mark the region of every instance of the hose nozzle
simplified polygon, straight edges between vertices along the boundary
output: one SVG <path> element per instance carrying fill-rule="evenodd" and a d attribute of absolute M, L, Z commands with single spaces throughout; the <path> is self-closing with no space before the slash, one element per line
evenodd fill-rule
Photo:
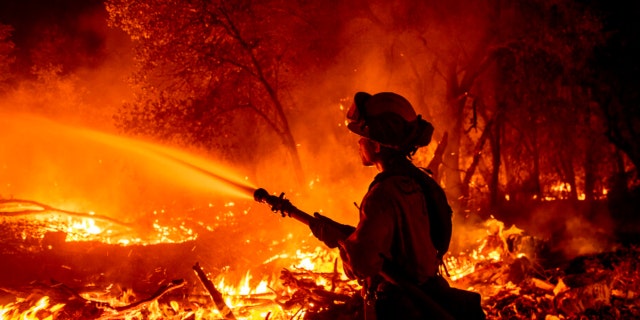
<path fill-rule="evenodd" d="M 284 192 L 278 196 L 270 195 L 264 188 L 260 188 L 255 190 L 254 195 L 254 200 L 258 202 L 266 203 L 270 205 L 273 212 L 280 212 L 284 218 L 285 215 L 290 215 L 295 208 L 290 202 L 290 201 L 284 198 Z"/>
<path fill-rule="evenodd" d="M 270 196 L 268 192 L 264 189 L 263 188 L 259 188 L 254 191 L 254 200 L 257 202 L 267 202 L 267 198 Z"/>
<path fill-rule="evenodd" d="M 280 212 L 283 217 L 288 216 L 300 221 L 308 225 L 315 218 L 293 206 L 289 200 L 284 198 L 284 192 L 279 195 L 280 196 L 270 195 L 264 188 L 259 188 L 254 191 L 254 199 L 256 202 L 265 203 L 270 205 L 273 212 Z"/>

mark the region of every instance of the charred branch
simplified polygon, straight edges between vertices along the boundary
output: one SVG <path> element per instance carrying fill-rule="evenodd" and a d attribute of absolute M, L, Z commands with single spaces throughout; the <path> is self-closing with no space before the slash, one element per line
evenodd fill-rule
<path fill-rule="evenodd" d="M 114 306 L 107 302 L 97 301 L 86 299 L 79 294 L 77 290 L 70 287 L 63 283 L 52 280 L 50 284 L 39 282 L 33 282 L 28 286 L 16 289 L 8 288 L 0 288 L 0 290 L 11 294 L 21 298 L 22 301 L 17 305 L 18 309 L 28 309 L 40 300 L 45 299 L 52 307 L 37 318 L 46 318 L 50 316 L 56 319 L 98 319 L 112 315 L 122 315 L 139 311 L 169 292 L 182 287 L 185 284 L 183 280 L 174 280 L 165 285 L 161 286 L 154 294 L 147 298 L 122 306 Z"/>
<path fill-rule="evenodd" d="M 448 140 L 448 134 L 446 131 L 443 136 L 439 142 L 437 147 L 434 153 L 434 156 L 427 166 L 427 170 L 431 172 L 434 179 L 438 181 L 439 168 L 443 161 L 443 156 L 447 146 Z"/>
<path fill-rule="evenodd" d="M 125 306 L 112 308 L 116 311 L 119 312 L 129 311 L 141 308 L 147 305 L 152 302 L 157 300 L 169 292 L 177 289 L 183 287 L 185 283 L 183 279 L 177 279 L 179 280 L 174 280 L 160 287 L 153 295 L 148 298 L 140 300 L 131 304 Z"/>
<path fill-rule="evenodd" d="M 325 274 L 308 271 L 293 272 L 287 269 L 282 269 L 280 278 L 283 285 L 293 290 L 293 294 L 287 297 L 281 297 L 278 302 L 286 311 L 297 307 L 306 312 L 305 319 L 327 320 L 340 318 L 345 319 L 357 319 L 362 317 L 363 301 L 354 289 L 349 286 L 348 281 L 340 281 L 330 274 Z M 331 291 L 327 290 L 322 286 L 317 284 L 317 280 L 321 277 L 333 279 Z"/>
<path fill-rule="evenodd" d="M 487 140 L 491 132 L 494 120 L 492 118 L 486 125 L 475 147 L 473 154 L 473 159 L 471 164 L 465 173 L 462 183 L 462 196 L 466 199 L 469 195 L 469 185 L 479 163 L 482 155 L 482 151 Z"/>
<path fill-rule="evenodd" d="M 129 227 L 132 225 L 106 216 L 87 213 L 77 212 L 54 208 L 45 204 L 30 200 L 14 199 L 0 199 L 0 216 L 7 217 L 13 217 L 29 215 L 53 213 L 62 214 L 74 217 L 95 219 L 110 222 L 122 226 Z"/>
<path fill-rule="evenodd" d="M 214 285 L 209 279 L 200 266 L 197 262 L 193 267 L 193 269 L 196 273 L 198 277 L 209 293 L 214 303 L 217 308 L 223 315 L 227 319 L 236 319 L 232 311 L 226 304 L 223 297 L 221 292 L 216 289 Z"/>

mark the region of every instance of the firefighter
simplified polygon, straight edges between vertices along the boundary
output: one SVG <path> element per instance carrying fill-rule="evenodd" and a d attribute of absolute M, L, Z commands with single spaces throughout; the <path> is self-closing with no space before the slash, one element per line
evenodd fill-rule
<path fill-rule="evenodd" d="M 339 247 L 346 274 L 350 277 L 362 280 L 365 303 L 372 306 L 377 319 L 423 319 L 437 313 L 423 308 L 424 303 L 392 281 L 381 276 L 384 270 L 390 270 L 405 281 L 421 289 L 437 277 L 441 257 L 433 241 L 428 208 L 423 186 L 420 181 L 426 173 L 412 164 L 412 157 L 419 148 L 429 144 L 434 129 L 432 125 L 417 114 L 408 100 L 396 93 L 384 92 L 373 94 L 359 92 L 354 95 L 354 101 L 347 114 L 349 130 L 358 135 L 361 160 L 364 166 L 375 166 L 379 171 L 359 206 L 359 222 L 355 228 L 346 226 L 339 232 L 333 232 L 323 221 L 330 219 L 316 213 L 317 221 L 310 224 L 311 232 L 331 248 Z M 445 223 L 446 247 L 451 236 L 451 220 Z M 343 233 L 346 229 L 350 234 L 345 240 Z"/>

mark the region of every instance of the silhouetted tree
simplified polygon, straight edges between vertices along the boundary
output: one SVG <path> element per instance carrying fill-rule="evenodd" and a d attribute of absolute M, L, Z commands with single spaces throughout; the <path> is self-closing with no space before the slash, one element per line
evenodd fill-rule
<path fill-rule="evenodd" d="M 14 45 L 11 39 L 12 26 L 4 25 L 0 23 L 0 94 L 7 89 L 8 83 L 12 76 L 11 68 L 12 64 L 15 59 L 13 55 Z"/>
<path fill-rule="evenodd" d="M 313 41 L 308 23 L 297 4 L 278 1 L 139 1 L 110 0 L 106 2 L 111 24 L 126 31 L 136 43 L 137 56 L 141 67 L 134 80 L 142 88 L 136 101 L 126 104 L 117 118 L 124 130 L 184 141 L 213 149 L 233 148 L 244 144 L 242 152 L 249 153 L 259 147 L 256 136 L 264 133 L 264 126 L 275 132 L 289 153 L 297 176 L 302 179 L 303 175 L 296 144 L 287 116 L 286 93 L 299 71 L 295 64 L 313 62 L 303 54 Z M 306 37 L 294 37 L 307 31 Z"/>
<path fill-rule="evenodd" d="M 242 144 L 254 149 L 260 147 L 255 135 L 265 134 L 264 127 L 274 131 L 290 152 L 296 170 L 302 171 L 288 119 L 294 112 L 294 81 L 327 65 L 327 48 L 342 46 L 340 66 L 350 70 L 370 69 L 369 73 L 384 76 L 363 80 L 385 84 L 385 90 L 399 90 L 414 102 L 418 110 L 436 123 L 436 138 L 448 131 L 447 148 L 440 173 L 451 199 L 467 200 L 476 186 L 480 191 L 488 188 L 493 205 L 506 193 L 520 194 L 528 198 L 542 198 L 552 185 L 561 182 L 570 185 L 570 196 L 575 199 L 581 189 L 588 198 L 605 174 L 599 172 L 605 162 L 593 154 L 611 155 L 611 147 L 601 141 L 604 131 L 598 121 L 604 114 L 612 125 L 622 118 L 623 113 L 610 108 L 602 112 L 586 81 L 593 49 L 606 40 L 599 17 L 584 3 L 566 0 L 531 0 L 512 2 L 486 0 L 445 2 L 415 1 L 358 1 L 347 4 L 329 3 L 262 1 L 255 2 L 233 1 L 140 1 L 108 0 L 111 24 L 128 32 L 137 43 L 140 71 L 135 79 L 142 89 L 137 100 L 126 105 L 117 117 L 125 130 L 206 146 L 214 141 L 212 148 L 232 148 Z M 610 126 L 610 137 L 625 137 L 614 141 L 631 141 L 632 130 L 624 126 Z"/>
<path fill-rule="evenodd" d="M 604 13 L 605 32 L 610 35 L 606 42 L 597 47 L 596 54 L 591 62 L 589 82 L 595 98 L 604 117 L 606 128 L 606 136 L 615 146 L 626 154 L 635 167 L 636 175 L 640 166 L 640 98 L 640 79 L 637 74 L 640 70 L 640 62 L 638 58 L 640 54 L 640 12 L 636 3 L 597 1 L 597 8 Z"/>
<path fill-rule="evenodd" d="M 431 112 L 439 128 L 450 133 L 441 172 L 450 199 L 468 199 L 473 173 L 482 164 L 478 154 L 492 155 L 490 162 L 495 167 L 490 188 L 496 189 L 501 165 L 509 162 L 505 180 L 514 188 L 527 185 L 539 196 L 544 186 L 540 176 L 556 168 L 555 177 L 570 183 L 575 191 L 575 161 L 584 159 L 584 153 L 573 150 L 579 146 L 575 141 L 586 141 L 577 129 L 588 125 L 583 112 L 588 105 L 589 97 L 580 78 L 594 46 L 602 42 L 601 25 L 596 17 L 583 4 L 565 0 L 530 0 L 514 2 L 495 1 L 413 2 L 375 3 L 373 24 L 394 35 L 394 40 L 385 44 L 394 59 L 387 59 L 389 73 L 411 76 L 397 82 L 426 86 L 429 90 L 415 89 L 417 100 L 432 104 Z M 489 135 L 481 134 L 484 129 L 491 129 L 493 123 L 492 149 L 482 152 Z M 437 96 L 438 99 L 422 99 L 423 95 Z M 398 72 L 401 67 L 412 72 Z M 494 199 L 498 193 L 493 189 Z"/>

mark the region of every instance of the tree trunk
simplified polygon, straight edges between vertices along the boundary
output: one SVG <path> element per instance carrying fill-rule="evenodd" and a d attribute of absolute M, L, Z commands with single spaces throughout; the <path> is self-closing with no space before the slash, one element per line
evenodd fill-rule
<path fill-rule="evenodd" d="M 533 159 L 533 167 L 532 178 L 533 188 L 534 194 L 537 199 L 541 199 L 542 195 L 542 190 L 540 180 L 540 174 L 541 176 L 540 167 L 540 150 L 539 146 L 536 126 L 533 126 L 532 148 L 533 154 L 532 153 Z"/>
<path fill-rule="evenodd" d="M 574 201 L 578 201 L 577 184 L 575 170 L 572 159 L 571 158 L 567 160 L 568 164 L 568 173 L 567 171 L 569 183 L 571 187 L 570 190 L 570 200 Z"/>
<path fill-rule="evenodd" d="M 593 144 L 588 144 L 585 154 L 584 173 L 584 192 L 586 201 L 590 201 L 595 200 L 595 185 L 596 181 L 595 164 L 594 149 L 595 149 Z"/>
<path fill-rule="evenodd" d="M 449 139 L 449 152 L 445 153 L 443 164 L 444 164 L 444 171 L 445 185 L 447 192 L 454 201 L 452 205 L 457 209 L 460 209 L 461 203 L 456 199 L 460 199 L 462 192 L 461 188 L 462 184 L 461 177 L 461 171 L 459 167 L 460 159 L 460 145 L 463 128 L 463 109 L 465 104 L 466 98 L 459 93 L 458 90 L 453 90 L 447 95 L 450 97 L 448 106 L 450 117 L 453 121 L 453 125 Z"/>
<path fill-rule="evenodd" d="M 271 124 L 282 140 L 284 145 L 288 150 L 292 161 L 294 171 L 296 175 L 299 186 L 303 186 L 305 181 L 303 169 L 294 138 L 291 132 L 287 118 L 284 112 L 284 109 L 276 90 L 265 74 L 265 70 L 257 57 L 253 48 L 245 39 L 242 35 L 240 31 L 236 26 L 235 22 L 224 8 L 219 8 L 219 12 L 227 24 L 227 31 L 242 47 L 250 60 L 250 64 L 245 67 L 252 70 L 258 82 L 263 86 L 274 106 L 276 115 L 276 119 L 271 119 L 263 113 L 263 115 Z M 277 125 L 279 120 L 280 126 Z"/>
<path fill-rule="evenodd" d="M 462 197 L 464 199 L 468 199 L 470 195 L 470 186 L 471 180 L 475 172 L 479 162 L 482 155 L 482 151 L 487 140 L 490 135 L 494 121 L 492 118 L 486 125 L 474 149 L 473 158 L 472 162 L 469 167 L 466 171 L 461 185 Z"/>
<path fill-rule="evenodd" d="M 619 196 L 624 194 L 625 195 L 629 193 L 629 190 L 627 180 L 627 176 L 625 166 L 625 162 L 622 154 L 624 151 L 620 150 L 616 150 L 615 154 L 616 158 L 616 170 L 611 180 L 609 188 L 611 189 L 609 193 L 610 195 Z"/>
<path fill-rule="evenodd" d="M 489 48 L 493 38 L 496 34 L 493 29 L 497 27 L 497 23 L 487 30 L 482 39 L 478 41 L 474 48 L 472 49 L 464 66 L 461 79 L 458 78 L 460 69 L 458 71 L 459 61 L 455 59 L 448 64 L 446 89 L 447 115 L 451 126 L 449 144 L 449 151 L 445 155 L 444 161 L 445 169 L 445 184 L 448 193 L 454 199 L 460 199 L 462 195 L 462 182 L 460 166 L 460 153 L 461 142 L 463 134 L 464 113 L 464 109 L 469 98 L 470 91 L 478 77 L 484 73 L 495 61 L 496 56 L 494 51 Z M 453 203 L 454 210 L 461 208 L 459 203 Z M 499 11 L 499 5 L 496 5 L 494 14 L 497 15 Z"/>
<path fill-rule="evenodd" d="M 492 160 L 492 165 L 491 178 L 489 182 L 489 189 L 490 193 L 489 206 L 492 210 L 498 207 L 500 198 L 499 187 L 499 175 L 501 163 L 501 147 L 502 125 L 501 121 L 496 121 L 496 124 L 493 126 L 490 141 Z"/>
<path fill-rule="evenodd" d="M 611 97 L 607 97 L 598 103 L 604 115 L 607 128 L 606 135 L 610 142 L 617 147 L 617 149 L 625 153 L 634 165 L 637 171 L 640 171 L 640 130 L 638 129 L 639 117 L 636 105 L 626 106 L 623 101 L 619 101 L 619 99 Z M 628 110 L 634 110 L 635 112 L 629 114 Z"/>
<path fill-rule="evenodd" d="M 439 142 L 435 152 L 434 151 L 434 156 L 427 166 L 427 170 L 429 170 L 432 174 L 433 179 L 440 183 L 439 176 L 439 168 L 443 161 L 443 156 L 446 150 L 448 142 L 448 132 L 444 132 L 443 136 Z"/>

